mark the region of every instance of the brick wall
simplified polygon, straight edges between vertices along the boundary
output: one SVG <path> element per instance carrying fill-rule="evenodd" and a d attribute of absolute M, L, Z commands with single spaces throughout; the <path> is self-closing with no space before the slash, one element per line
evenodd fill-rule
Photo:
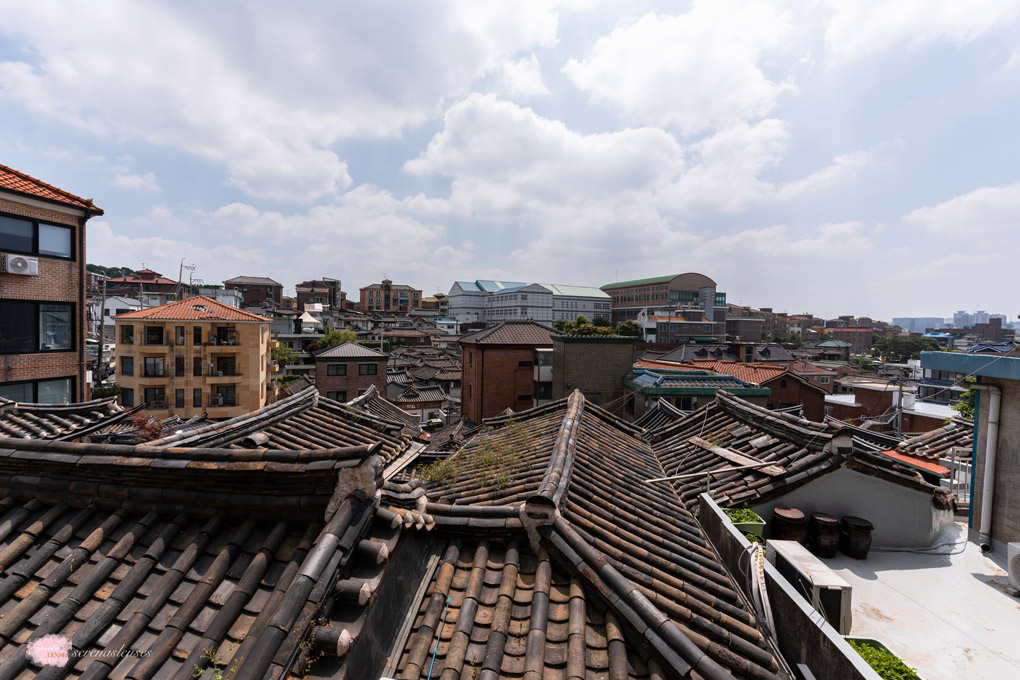
<path fill-rule="evenodd" d="M 386 381 L 387 357 L 382 357 L 378 359 L 365 358 L 361 359 L 316 359 L 315 383 L 321 395 L 326 396 L 328 392 L 345 391 L 347 400 L 355 398 L 359 394 L 359 390 L 365 390 L 374 384 L 381 395 L 386 396 Z M 327 366 L 331 364 L 346 364 L 346 376 L 328 376 Z M 374 375 L 359 375 L 359 368 L 360 364 L 375 364 L 377 373 Z"/>
<path fill-rule="evenodd" d="M 761 384 L 771 391 L 766 403 L 770 408 L 790 405 L 801 404 L 803 408 L 804 418 L 816 422 L 824 422 L 825 393 L 809 386 L 792 376 L 781 376 Z"/>
<path fill-rule="evenodd" d="M 242 295 L 242 307 L 253 306 L 258 306 L 265 302 L 271 302 L 278 306 L 282 305 L 282 287 L 278 286 L 253 285 L 243 284 L 225 284 L 225 289 L 230 290 L 238 290 Z M 267 293 L 267 288 L 271 289 Z"/>
<path fill-rule="evenodd" d="M 632 371 L 634 342 L 614 340 L 610 341 L 594 338 L 554 338 L 553 344 L 552 399 L 565 398 L 575 388 L 580 389 L 586 398 L 605 404 L 624 395 L 623 378 Z"/>
<path fill-rule="evenodd" d="M 84 286 L 84 269 L 85 255 L 82 251 L 80 217 L 49 209 L 21 204 L 7 199 L 0 195 L 0 213 L 71 226 L 74 259 L 68 260 L 38 256 L 39 276 L 12 275 L 0 273 L 0 299 L 66 302 L 74 304 L 74 350 L 67 352 L 0 355 L 0 383 L 68 377 L 74 378 L 74 399 L 83 400 L 85 396 L 81 378 L 84 342 L 84 312 L 80 304 L 80 294 Z"/>
<path fill-rule="evenodd" d="M 526 410 L 533 406 L 535 348 L 526 346 L 476 345 L 464 345 L 462 360 L 462 411 L 465 417 L 478 422 L 485 418 L 497 415 L 508 407 L 516 411 Z M 527 401 L 517 398 L 528 394 Z M 520 366 L 520 362 L 529 362 L 528 366 Z"/>

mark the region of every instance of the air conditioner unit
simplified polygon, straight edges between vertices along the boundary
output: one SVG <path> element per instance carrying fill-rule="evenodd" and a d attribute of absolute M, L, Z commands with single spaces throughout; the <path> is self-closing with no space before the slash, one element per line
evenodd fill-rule
<path fill-rule="evenodd" d="M 1020 590 L 1020 543 L 1014 542 L 1008 544 L 1007 567 L 1008 576 L 1010 585 L 1015 589 Z"/>
<path fill-rule="evenodd" d="M 29 275 L 38 276 L 38 258 L 21 255 L 5 253 L 0 253 L 0 273 L 20 275 Z"/>
<path fill-rule="evenodd" d="M 830 625 L 842 635 L 850 634 L 852 618 L 851 605 L 852 587 L 843 579 L 798 542 L 785 540 L 768 540 L 766 544 L 766 557 L 803 598 L 827 620 Z"/>

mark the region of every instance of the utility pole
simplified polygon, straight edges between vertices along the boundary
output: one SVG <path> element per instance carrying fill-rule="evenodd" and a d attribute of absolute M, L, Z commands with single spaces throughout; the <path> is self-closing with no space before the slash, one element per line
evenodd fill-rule
<path fill-rule="evenodd" d="M 903 418 L 903 377 L 899 376 L 897 379 L 898 389 L 898 406 L 896 414 L 896 432 L 898 436 L 902 436 L 903 432 L 902 422 Z"/>

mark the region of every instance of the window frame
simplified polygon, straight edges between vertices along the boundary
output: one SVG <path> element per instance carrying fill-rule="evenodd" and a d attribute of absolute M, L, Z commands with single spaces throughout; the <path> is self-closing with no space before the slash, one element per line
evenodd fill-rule
<path fill-rule="evenodd" d="M 75 376 L 59 376 L 50 378 L 6 381 L 0 384 L 5 385 L 24 385 L 31 384 L 33 398 L 25 403 L 38 403 L 39 393 L 39 383 L 62 381 L 69 381 L 70 387 L 70 399 L 68 403 L 72 403 L 76 398 L 76 380 Z"/>
<path fill-rule="evenodd" d="M 36 323 L 33 332 L 34 350 L 5 349 L 0 345 L 0 355 L 69 353 L 78 351 L 78 335 L 76 325 L 76 307 L 75 303 L 59 301 L 37 300 L 5 299 L 0 300 L 0 305 L 29 305 L 34 306 L 33 318 Z M 44 305 L 67 307 L 70 323 L 69 333 L 70 337 L 70 344 L 68 348 L 42 349 L 42 332 L 41 307 Z"/>
<path fill-rule="evenodd" d="M 371 376 L 378 375 L 378 367 L 376 363 L 365 362 L 363 363 L 359 363 L 358 368 L 358 372 L 359 376 Z"/>
<path fill-rule="evenodd" d="M 22 216 L 4 212 L 0 212 L 0 217 L 29 224 L 32 230 L 32 246 L 30 250 L 14 248 L 4 245 L 0 245 L 0 251 L 36 257 L 68 261 L 75 261 L 77 257 L 75 231 L 74 227 L 44 220 L 28 219 Z M 66 256 L 40 252 L 40 226 L 63 229 L 69 231 L 69 254 Z"/>
<path fill-rule="evenodd" d="M 347 363 L 326 363 L 326 376 L 331 377 L 347 377 Z"/>

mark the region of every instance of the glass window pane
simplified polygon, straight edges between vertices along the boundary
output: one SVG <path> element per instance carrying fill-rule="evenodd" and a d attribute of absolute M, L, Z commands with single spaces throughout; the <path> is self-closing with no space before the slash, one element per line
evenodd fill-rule
<path fill-rule="evenodd" d="M 130 388 L 123 388 L 120 395 L 121 401 L 121 405 L 124 407 L 134 407 L 134 390 Z"/>
<path fill-rule="evenodd" d="M 33 223 L 28 221 L 8 217 L 0 215 L 0 250 L 7 251 L 33 252 Z"/>
<path fill-rule="evenodd" d="M 50 255 L 62 257 L 71 257 L 71 229 L 63 227 L 41 224 L 39 226 L 39 253 L 45 255 Z"/>
<path fill-rule="evenodd" d="M 19 383 L 17 384 L 0 384 L 0 397 L 19 402 L 34 402 L 34 387 L 33 383 Z"/>
<path fill-rule="evenodd" d="M 37 325 L 35 305 L 30 303 L 0 302 L 0 353 L 21 353 L 38 351 Z"/>
<path fill-rule="evenodd" d="M 67 350 L 72 348 L 72 328 L 71 307 L 67 305 L 50 305 L 44 304 L 39 307 L 40 349 L 49 350 Z"/>
<path fill-rule="evenodd" d="M 38 381 L 38 403 L 55 404 L 68 403 L 72 400 L 71 387 L 71 378 L 64 379 Z"/>

